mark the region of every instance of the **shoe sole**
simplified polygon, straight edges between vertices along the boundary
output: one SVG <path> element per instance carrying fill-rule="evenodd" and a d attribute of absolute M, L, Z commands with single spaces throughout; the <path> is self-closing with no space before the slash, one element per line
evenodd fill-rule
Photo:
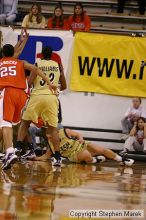
<path fill-rule="evenodd" d="M 11 165 L 17 162 L 19 160 L 17 159 L 19 158 L 15 157 L 10 161 L 8 160 L 6 165 L 3 167 L 1 168 L 4 170 L 6 170 L 11 169 Z M 8 164 L 8 162 L 9 162 L 9 163 Z"/>

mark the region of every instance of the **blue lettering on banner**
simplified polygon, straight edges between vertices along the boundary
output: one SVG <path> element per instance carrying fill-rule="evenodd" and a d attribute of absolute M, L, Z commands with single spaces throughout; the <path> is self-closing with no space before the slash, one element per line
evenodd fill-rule
<path fill-rule="evenodd" d="M 53 51 L 60 51 L 63 47 L 63 43 L 62 39 L 58 37 L 46 36 L 29 36 L 29 38 L 24 49 L 19 58 L 22 60 L 25 60 L 33 64 L 35 63 L 36 51 L 36 45 L 38 42 L 42 43 L 42 47 L 46 46 L 50 46 L 51 47 Z M 18 36 L 18 40 L 20 37 L 21 36 Z"/>

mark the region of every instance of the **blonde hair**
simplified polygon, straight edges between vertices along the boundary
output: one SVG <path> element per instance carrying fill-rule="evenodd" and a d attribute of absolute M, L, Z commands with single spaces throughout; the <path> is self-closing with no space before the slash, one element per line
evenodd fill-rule
<path fill-rule="evenodd" d="M 33 7 L 36 6 L 38 9 L 38 13 L 36 17 L 36 22 L 39 24 L 42 22 L 43 16 L 41 13 L 42 10 L 40 5 L 36 3 L 34 3 L 31 7 L 29 15 L 29 22 L 32 22 L 33 13 L 32 12 Z"/>

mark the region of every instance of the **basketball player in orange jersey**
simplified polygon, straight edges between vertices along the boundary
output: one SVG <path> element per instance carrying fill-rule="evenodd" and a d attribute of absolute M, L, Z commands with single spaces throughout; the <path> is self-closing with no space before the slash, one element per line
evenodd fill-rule
<path fill-rule="evenodd" d="M 25 94 L 26 84 L 25 70 L 28 70 L 35 74 L 40 76 L 47 84 L 48 82 L 48 90 L 50 89 L 51 91 L 56 90 L 56 86 L 52 85 L 50 81 L 41 70 L 37 67 L 25 61 L 21 61 L 13 57 L 14 55 L 14 47 L 9 44 L 5 44 L 2 49 L 3 57 L 0 61 L 0 86 L 1 94 L 0 105 L 0 109 L 4 109 L 3 110 L 1 117 L 1 124 L 4 142 L 5 147 L 6 151 L 6 154 L 2 163 L 2 169 L 7 169 L 11 168 L 11 164 L 17 160 L 17 156 L 15 154 L 13 146 L 13 136 L 12 123 L 19 123 L 19 122 L 21 118 L 21 114 L 22 110 L 26 103 L 27 97 L 26 92 Z"/>
<path fill-rule="evenodd" d="M 29 37 L 29 33 L 28 35 L 26 28 L 22 28 L 21 31 L 20 37 L 18 42 L 17 43 L 14 47 L 14 53 L 13 57 L 16 58 L 20 57 L 19 56 L 22 52 L 26 44 Z M 0 141 L 1 141 L 3 137 L 2 134 L 2 129 L 0 126 Z M 2 48 L 0 48 L 0 59 L 4 58 L 3 57 Z M 0 115 L 2 114 L 0 109 Z M 0 124 L 1 126 L 1 121 Z M 1 94 L 0 96 L 1 98 Z M 3 109 L 2 110 L 3 112 Z"/>

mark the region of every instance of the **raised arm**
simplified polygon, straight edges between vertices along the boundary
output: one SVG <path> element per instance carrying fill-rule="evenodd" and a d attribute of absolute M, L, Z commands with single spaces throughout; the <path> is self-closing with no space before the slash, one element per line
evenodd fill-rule
<path fill-rule="evenodd" d="M 133 127 L 130 132 L 130 136 L 135 136 L 137 132 L 137 122 L 135 122 Z"/>
<path fill-rule="evenodd" d="M 72 138 L 76 138 L 80 143 L 84 143 L 84 141 L 83 136 L 79 133 L 75 131 L 69 129 L 65 129 L 66 133 L 67 133 L 68 137 Z"/>
<path fill-rule="evenodd" d="M 15 44 L 15 48 L 14 57 L 17 58 L 18 58 L 22 52 L 26 44 L 29 37 L 29 35 L 26 30 L 27 29 L 22 29 L 21 32 L 20 38 L 16 45 Z M 24 34 L 26 35 L 23 35 Z"/>
<path fill-rule="evenodd" d="M 24 33 L 24 29 L 22 27 L 21 31 L 20 38 L 18 42 L 17 43 L 14 48 L 16 49 L 14 50 L 17 50 L 22 42 L 23 35 Z"/>

